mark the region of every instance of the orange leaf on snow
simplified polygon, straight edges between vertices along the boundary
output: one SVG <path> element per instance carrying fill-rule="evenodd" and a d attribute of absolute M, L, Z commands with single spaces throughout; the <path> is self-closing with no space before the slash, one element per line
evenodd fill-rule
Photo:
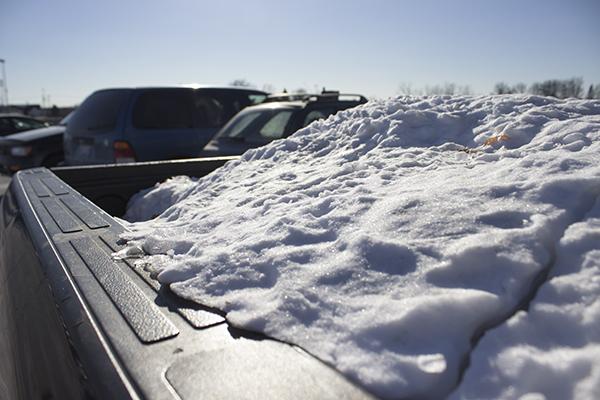
<path fill-rule="evenodd" d="M 488 138 L 484 143 L 484 145 L 491 145 L 501 141 L 506 141 L 510 139 L 510 137 L 509 136 L 505 134 L 501 134 L 501 135 Z"/>

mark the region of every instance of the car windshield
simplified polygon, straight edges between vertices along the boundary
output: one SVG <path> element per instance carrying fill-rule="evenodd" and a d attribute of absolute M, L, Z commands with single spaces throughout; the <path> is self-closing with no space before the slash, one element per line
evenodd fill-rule
<path fill-rule="evenodd" d="M 13 122 L 15 126 L 18 130 L 28 130 L 40 128 L 46 126 L 44 123 L 33 119 L 23 118 L 15 118 L 14 117 Z"/>
<path fill-rule="evenodd" d="M 220 138 L 227 138 L 245 142 L 266 142 L 283 137 L 285 133 L 289 121 L 294 112 L 292 109 L 264 109 L 241 113 L 236 117 L 222 129 L 218 136 Z"/>
<path fill-rule="evenodd" d="M 75 111 L 72 111 L 62 119 L 59 123 L 59 125 L 64 126 L 66 126 L 72 118 L 73 115 Z"/>

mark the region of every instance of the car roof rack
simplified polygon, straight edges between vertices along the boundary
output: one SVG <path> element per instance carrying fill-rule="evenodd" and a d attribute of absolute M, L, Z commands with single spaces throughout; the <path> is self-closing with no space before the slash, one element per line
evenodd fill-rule
<path fill-rule="evenodd" d="M 358 94 L 340 93 L 339 91 L 325 90 L 325 87 L 320 94 L 298 93 L 289 93 L 286 91 L 279 93 L 269 95 L 262 103 L 289 101 L 319 102 L 337 101 L 341 101 L 356 102 L 361 104 L 369 101 L 362 95 Z"/>
<path fill-rule="evenodd" d="M 264 103 L 274 102 L 291 101 L 305 101 L 309 99 L 313 95 L 304 93 L 287 93 L 283 92 L 269 95 L 263 102 Z"/>
<path fill-rule="evenodd" d="M 362 103 L 366 103 L 368 100 L 363 95 L 357 94 L 345 93 L 341 93 L 338 91 L 331 91 L 323 90 L 321 94 L 317 95 L 313 95 L 307 100 L 314 102 L 342 101 Z"/>

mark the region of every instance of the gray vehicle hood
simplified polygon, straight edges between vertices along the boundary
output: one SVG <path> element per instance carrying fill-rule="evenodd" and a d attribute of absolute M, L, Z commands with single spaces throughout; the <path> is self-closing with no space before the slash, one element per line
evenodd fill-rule
<path fill-rule="evenodd" d="M 3 137 L 0 137 L 0 145 L 4 145 L 10 143 L 12 144 L 18 142 L 24 143 L 33 141 L 51 136 L 59 135 L 63 134 L 65 130 L 65 126 L 50 126 L 52 127 L 41 128 L 17 133 Z"/>

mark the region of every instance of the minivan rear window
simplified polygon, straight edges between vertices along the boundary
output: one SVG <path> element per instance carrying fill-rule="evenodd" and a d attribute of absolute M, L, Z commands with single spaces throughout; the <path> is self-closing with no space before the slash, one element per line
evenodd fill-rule
<path fill-rule="evenodd" d="M 152 90 L 141 93 L 135 103 L 132 115 L 132 122 L 134 127 L 138 129 L 188 129 L 194 127 L 194 104 L 192 95 L 190 90 Z"/>
<path fill-rule="evenodd" d="M 80 105 L 70 121 L 70 125 L 74 130 L 81 131 L 103 131 L 115 129 L 119 115 L 122 108 L 129 95 L 130 90 L 117 90 L 105 90 L 96 92 L 91 95 Z"/>

